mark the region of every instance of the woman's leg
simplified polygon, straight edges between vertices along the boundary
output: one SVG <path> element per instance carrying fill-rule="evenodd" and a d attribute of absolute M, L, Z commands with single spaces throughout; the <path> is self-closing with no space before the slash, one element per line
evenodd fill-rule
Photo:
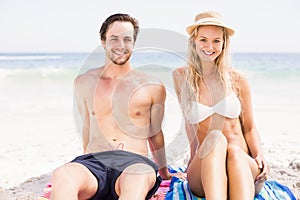
<path fill-rule="evenodd" d="M 253 200 L 255 193 L 255 187 L 254 182 L 256 177 L 259 173 L 259 169 L 254 159 L 252 158 L 237 145 L 229 145 L 227 150 L 228 154 L 227 157 L 227 170 L 229 182 L 229 198 L 232 200 L 238 199 L 239 200 Z M 258 189 L 259 190 L 262 188 Z"/>
<path fill-rule="evenodd" d="M 208 134 L 203 142 L 200 147 L 197 153 L 191 163 L 187 171 L 187 176 L 190 188 L 194 194 L 200 197 L 204 197 L 208 200 L 214 199 L 218 200 L 227 199 L 227 188 L 226 165 L 226 157 L 227 141 L 222 132 L 218 131 L 213 131 Z"/>

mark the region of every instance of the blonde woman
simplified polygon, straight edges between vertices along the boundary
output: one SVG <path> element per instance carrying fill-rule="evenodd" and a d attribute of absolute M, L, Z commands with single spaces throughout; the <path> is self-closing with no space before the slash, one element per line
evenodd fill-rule
<path fill-rule="evenodd" d="M 230 64 L 230 60 L 228 55 L 229 39 L 234 33 L 234 30 L 225 24 L 222 19 L 220 14 L 216 12 L 209 11 L 198 14 L 195 18 L 195 23 L 186 29 L 189 35 L 189 54 L 187 66 L 176 69 L 173 73 L 174 85 L 185 118 L 186 130 L 190 143 L 190 152 L 191 156 L 187 170 L 187 177 L 190 188 L 195 195 L 209 199 L 215 199 L 219 200 L 228 198 L 232 200 L 253 199 L 262 187 L 264 182 L 267 178 L 268 172 L 268 167 L 263 155 L 263 152 L 259 135 L 254 123 L 250 90 L 249 85 L 245 77 L 233 69 Z"/>

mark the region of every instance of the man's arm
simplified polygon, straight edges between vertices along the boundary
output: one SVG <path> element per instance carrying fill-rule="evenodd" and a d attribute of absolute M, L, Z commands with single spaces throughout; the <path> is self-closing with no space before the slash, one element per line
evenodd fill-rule
<path fill-rule="evenodd" d="M 166 156 L 165 152 L 164 143 L 164 138 L 162 132 L 158 134 L 149 138 L 149 143 L 150 149 L 152 153 L 154 160 L 158 165 L 159 167 L 159 173 L 162 178 L 162 179 L 166 180 L 171 178 L 171 176 L 168 171 L 167 164 Z"/>
<path fill-rule="evenodd" d="M 76 124 L 78 128 L 81 132 L 82 140 L 83 144 L 83 148 L 84 154 L 87 153 L 87 148 L 86 150 L 89 141 L 89 137 L 90 123 L 89 114 L 87 105 L 86 100 L 83 93 L 84 93 L 84 89 L 83 85 L 84 81 L 84 75 L 81 75 L 74 80 L 74 109 L 78 109 L 77 110 L 80 116 L 81 121 L 78 121 L 76 122 L 81 124 Z"/>
<path fill-rule="evenodd" d="M 150 93 L 154 94 L 152 100 L 152 105 L 150 109 L 150 132 L 151 130 L 150 137 L 148 138 L 150 149 L 151 151 L 155 162 L 158 163 L 160 176 L 164 179 L 170 179 L 171 177 L 168 171 L 167 166 L 167 161 L 166 159 L 164 138 L 162 130 L 162 122 L 164 114 L 164 105 L 166 96 L 166 92 L 164 86 L 162 85 L 155 85 L 150 87 L 156 91 Z"/>

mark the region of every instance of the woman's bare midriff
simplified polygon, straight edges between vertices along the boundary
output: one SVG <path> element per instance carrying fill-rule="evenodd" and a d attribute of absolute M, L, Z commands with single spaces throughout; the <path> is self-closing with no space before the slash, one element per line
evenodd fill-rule
<path fill-rule="evenodd" d="M 197 135 L 198 142 L 199 146 L 200 147 L 208 132 L 212 130 L 220 130 L 226 138 L 227 140 L 228 145 L 233 144 L 238 146 L 244 150 L 248 155 L 249 153 L 249 152 L 243 135 L 239 119 L 230 119 L 226 118 L 223 123 L 223 125 L 222 130 L 221 130 L 217 128 L 209 127 L 210 122 L 209 119 L 204 121 L 203 122 L 198 124 Z"/>

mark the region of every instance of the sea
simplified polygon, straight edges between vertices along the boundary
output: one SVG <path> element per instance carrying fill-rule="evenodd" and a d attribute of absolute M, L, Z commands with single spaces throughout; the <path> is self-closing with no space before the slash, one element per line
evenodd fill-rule
<path fill-rule="evenodd" d="M 0 187 L 8 188 L 18 184 L 28 177 L 37 176 L 50 171 L 59 164 L 67 161 L 81 151 L 78 146 L 72 146 L 75 137 L 75 144 L 80 143 L 80 137 L 74 120 L 73 101 L 73 81 L 75 77 L 89 69 L 101 66 L 104 62 L 104 53 L 98 50 L 91 53 L 84 52 L 68 53 L 0 53 L 0 161 L 1 171 L 0 176 Z M 295 123 L 300 122 L 300 53 L 232 53 L 232 65 L 246 76 L 250 83 L 254 111 L 259 117 L 258 124 L 265 128 L 263 117 L 274 117 L 274 121 L 281 116 L 285 116 L 281 120 L 268 122 L 274 129 L 264 128 L 265 132 L 276 130 L 276 124 L 282 123 L 295 127 Z M 186 57 L 184 53 L 155 50 L 144 50 L 142 51 L 134 51 L 131 60 L 133 66 L 137 69 L 158 77 L 165 84 L 167 91 L 166 116 L 164 122 L 164 130 L 167 134 L 182 129 L 182 118 L 177 99 L 173 88 L 172 77 L 173 70 L 186 64 Z M 295 131 L 287 134 L 300 135 L 299 128 Z M 272 113 L 269 115 L 259 115 L 260 113 Z M 62 140 L 71 142 L 63 144 Z M 70 155 L 67 159 L 64 155 Z M 61 152 L 59 157 L 57 151 Z"/>
<path fill-rule="evenodd" d="M 0 90 L 1 94 L 0 103 L 0 117 L 4 117 L 9 116 L 27 109 L 33 109 L 55 106 L 58 104 L 71 103 L 68 98 L 63 98 L 63 96 L 72 94 L 72 86 L 74 78 L 79 74 L 91 68 L 98 67 L 102 65 L 104 61 L 104 56 L 102 51 L 95 51 L 91 53 L 0 53 Z M 251 85 L 254 104 L 258 106 L 262 105 L 267 106 L 279 105 L 295 107 L 299 108 L 300 103 L 300 53 L 232 53 L 232 60 L 233 66 L 247 77 Z M 173 86 L 171 74 L 174 69 L 185 65 L 186 61 L 186 56 L 182 53 L 175 53 L 163 51 L 152 51 L 138 51 L 133 54 L 131 61 L 133 66 L 139 70 L 148 72 L 158 77 L 165 82 L 167 87 L 171 92 Z"/>

